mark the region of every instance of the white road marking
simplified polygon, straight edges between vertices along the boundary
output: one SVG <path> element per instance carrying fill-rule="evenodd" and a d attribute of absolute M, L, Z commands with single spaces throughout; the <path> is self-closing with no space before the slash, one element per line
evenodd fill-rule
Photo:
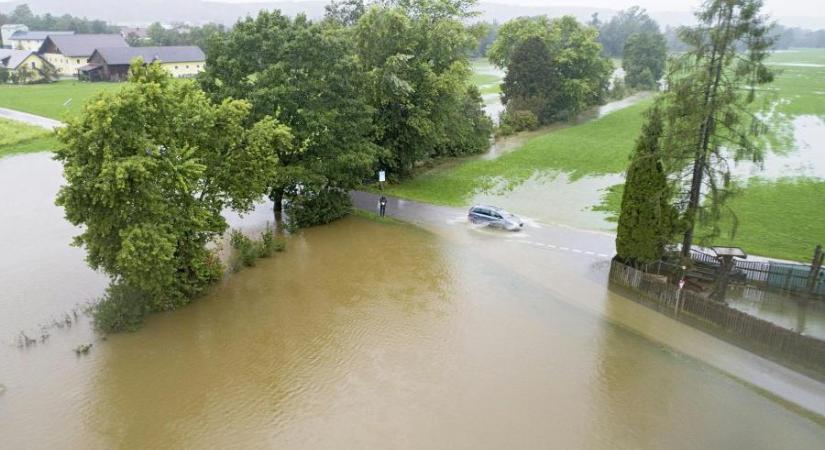
<path fill-rule="evenodd" d="M 603 258 L 609 258 L 610 256 L 604 253 L 599 253 L 592 251 L 573 248 L 569 248 L 564 246 L 558 246 L 554 244 L 545 243 L 527 240 L 520 240 L 512 238 L 508 238 L 506 242 L 511 242 L 525 244 L 541 248 L 554 249 L 564 251 L 568 251 L 579 254 L 583 254 L 591 256 L 595 256 Z"/>

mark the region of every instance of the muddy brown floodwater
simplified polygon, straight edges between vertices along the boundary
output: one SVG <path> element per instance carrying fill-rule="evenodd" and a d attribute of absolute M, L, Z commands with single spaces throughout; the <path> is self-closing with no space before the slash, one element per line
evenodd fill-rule
<path fill-rule="evenodd" d="M 43 154 L 0 159 L 1 276 L 0 369 L 0 448 L 243 448 L 340 449 L 387 448 L 500 449 L 504 448 L 669 449 L 817 449 L 825 443 L 823 418 L 804 413 L 693 357 L 643 336 L 659 335 L 723 359 L 737 359 L 741 352 L 606 290 L 607 259 L 596 256 L 531 249 L 512 236 L 477 229 L 434 215 L 424 228 L 350 218 L 291 237 L 287 251 L 227 279 L 192 305 L 176 312 L 153 316 L 140 331 L 98 339 L 82 317 L 69 328 L 51 329 L 47 342 L 22 350 L 12 345 L 17 332 L 34 328 L 102 290 L 101 276 L 84 268 L 82 254 L 65 246 L 74 229 L 63 222 L 51 199 L 60 182 L 56 164 Z M 78 358 L 70 349 L 85 341 L 95 343 L 90 354 Z M 267 214 L 250 215 L 244 226 L 259 227 Z M 541 236 L 542 229 L 526 230 L 524 236 Z M 601 238 L 585 235 L 581 245 Z"/>

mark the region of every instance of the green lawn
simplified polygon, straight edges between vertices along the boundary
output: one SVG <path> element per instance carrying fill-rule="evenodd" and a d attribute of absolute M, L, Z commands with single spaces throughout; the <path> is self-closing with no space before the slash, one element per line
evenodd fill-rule
<path fill-rule="evenodd" d="M 53 150 L 57 145 L 57 140 L 53 133 L 42 128 L 3 119 L 0 119 L 0 157 L 21 153 Z"/>
<path fill-rule="evenodd" d="M 110 91 L 118 88 L 121 83 L 92 83 L 73 81 L 61 81 L 56 83 L 46 84 L 24 85 L 0 85 L 0 107 L 22 111 L 55 119 L 62 120 L 66 114 L 77 114 L 86 100 L 103 91 Z"/>
<path fill-rule="evenodd" d="M 825 229 L 820 218 L 825 200 L 825 180 L 796 177 L 791 177 L 773 181 L 768 181 L 757 178 L 750 179 L 746 188 L 738 195 L 729 201 L 728 205 L 738 221 L 738 226 L 732 238 L 731 235 L 733 218 L 727 216 L 722 222 L 723 234 L 709 242 L 715 245 L 735 246 L 740 247 L 752 254 L 796 261 L 809 262 L 816 244 L 825 244 Z M 593 209 L 609 212 L 612 220 L 616 220 L 621 204 L 623 185 L 617 185 L 610 188 L 604 195 L 602 204 Z"/>

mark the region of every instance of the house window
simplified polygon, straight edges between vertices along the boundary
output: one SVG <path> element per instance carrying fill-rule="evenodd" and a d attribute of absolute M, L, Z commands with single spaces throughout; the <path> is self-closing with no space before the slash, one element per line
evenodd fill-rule
<path fill-rule="evenodd" d="M 80 59 L 78 59 L 76 60 L 77 64 L 80 64 Z"/>
<path fill-rule="evenodd" d="M 176 71 L 179 67 L 180 66 L 175 66 Z"/>
<path fill-rule="evenodd" d="M 31 62 L 31 67 L 32 69 L 36 69 L 36 62 Z"/>
<path fill-rule="evenodd" d="M 189 69 L 189 65 L 186 65 L 185 68 L 188 69 Z"/>

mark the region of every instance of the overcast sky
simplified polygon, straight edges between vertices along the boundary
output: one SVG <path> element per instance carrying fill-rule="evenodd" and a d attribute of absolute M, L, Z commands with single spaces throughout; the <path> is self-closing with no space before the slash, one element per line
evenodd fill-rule
<path fill-rule="evenodd" d="M 585 6 L 609 9 L 621 9 L 637 5 L 652 11 L 691 11 L 702 2 L 687 0 L 481 0 L 485 2 L 518 5 L 557 6 Z M 812 16 L 821 17 L 825 16 L 825 2 L 821 0 L 764 0 L 765 10 L 773 17 Z M 252 2 L 261 0 L 222 0 L 233 2 Z"/>

